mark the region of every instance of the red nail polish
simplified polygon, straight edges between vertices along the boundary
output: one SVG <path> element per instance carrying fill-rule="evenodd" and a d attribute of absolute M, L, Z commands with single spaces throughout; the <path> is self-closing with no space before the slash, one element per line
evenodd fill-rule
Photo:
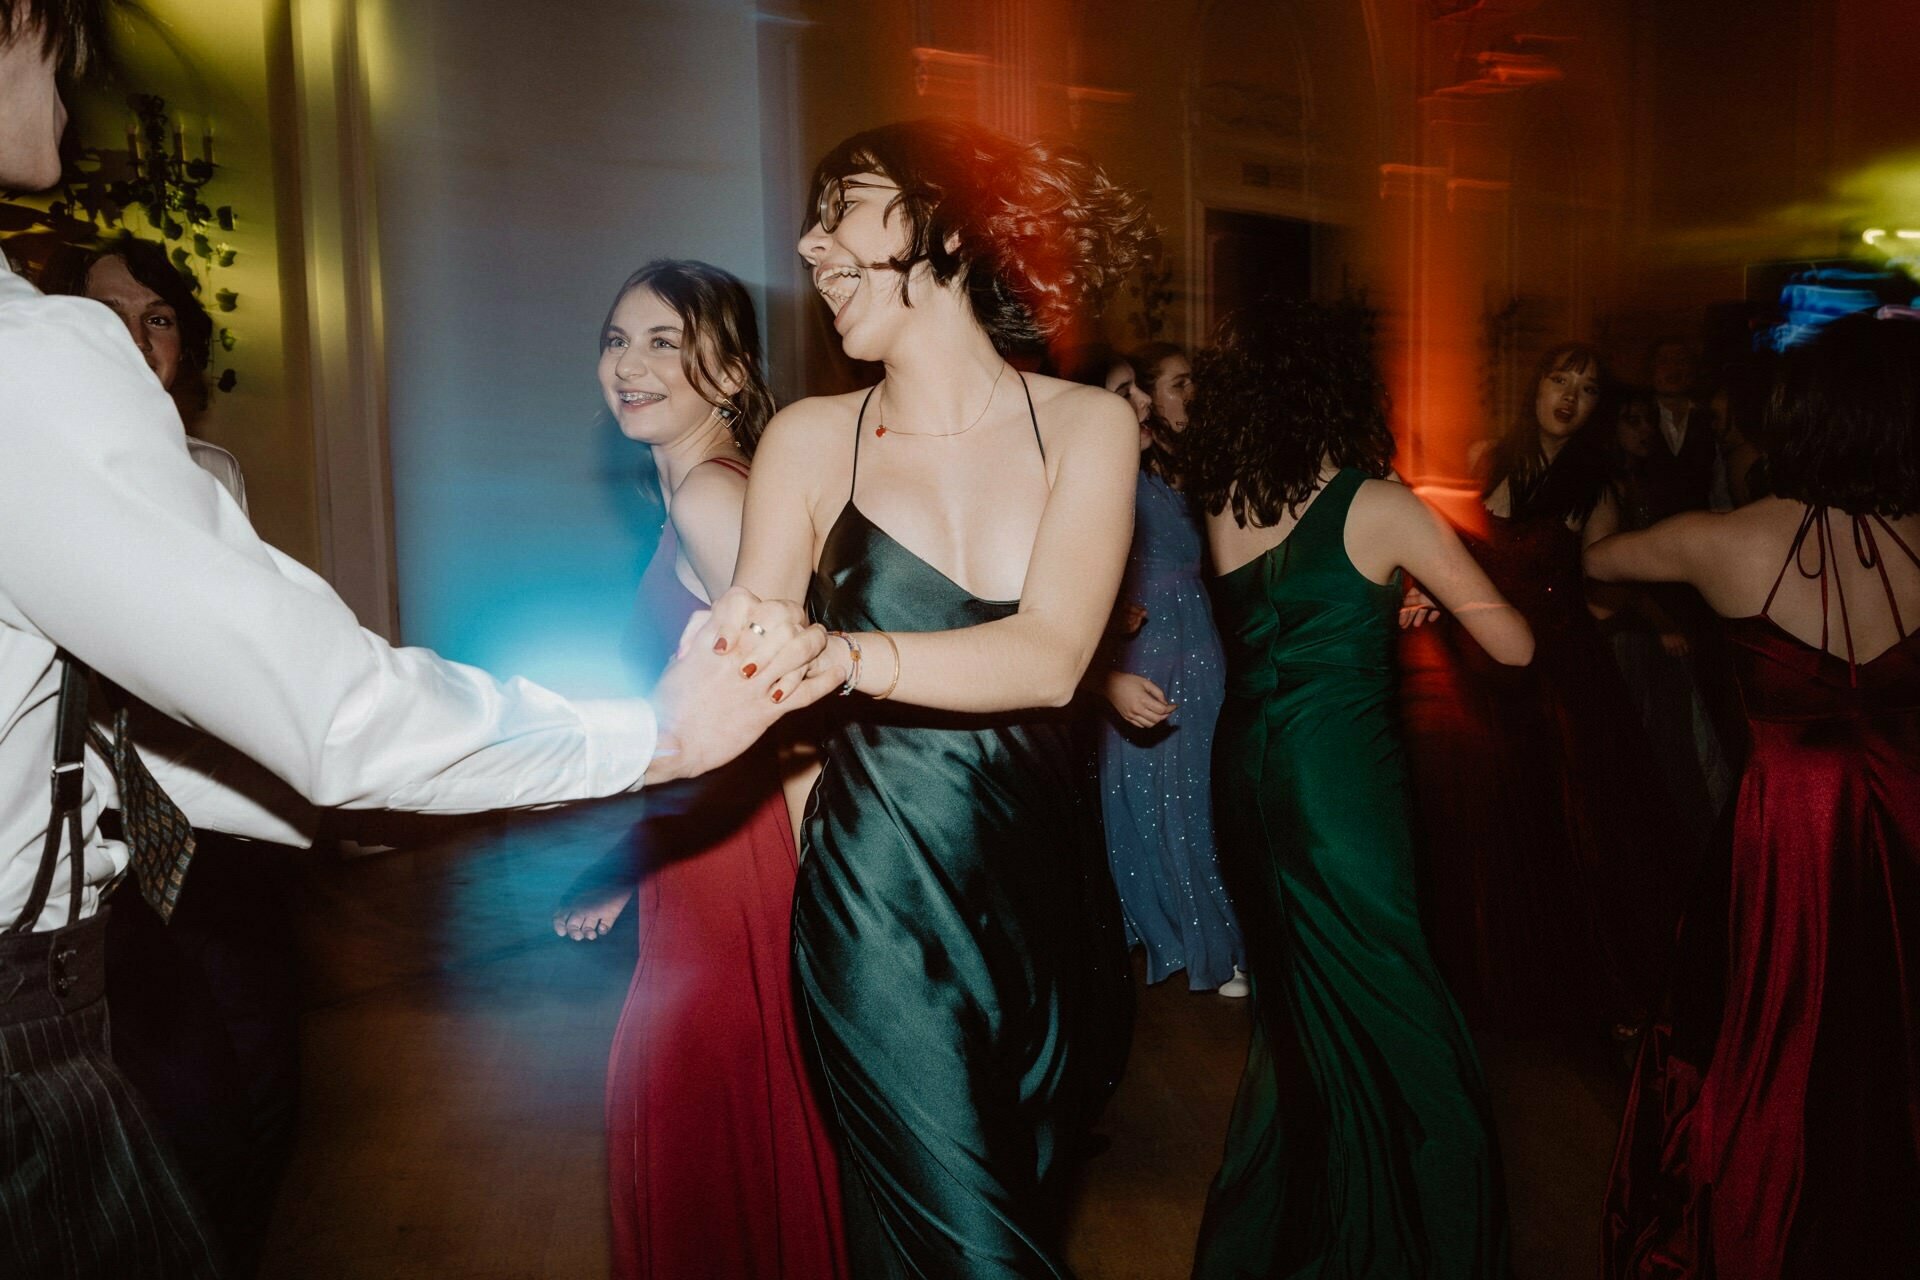
<path fill-rule="evenodd" d="M 746 678 L 750 678 L 755 674 L 758 669 L 757 664 L 753 663 L 748 663 L 742 669 L 742 675 Z"/>
<path fill-rule="evenodd" d="M 713 652 L 717 654 L 724 654 L 727 650 L 728 646 L 725 638 L 721 637 L 715 641 L 713 648 Z"/>
<path fill-rule="evenodd" d="M 782 702 L 784 695 L 784 691 L 777 689 L 771 694 L 772 700 L 776 703 Z"/>

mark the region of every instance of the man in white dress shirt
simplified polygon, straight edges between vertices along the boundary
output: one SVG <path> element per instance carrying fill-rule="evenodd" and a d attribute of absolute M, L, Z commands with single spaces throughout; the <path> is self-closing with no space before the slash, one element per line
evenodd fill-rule
<path fill-rule="evenodd" d="M 97 917 L 101 888 L 127 865 L 126 850 L 96 831 L 108 774 L 89 759 L 81 820 L 82 892 L 69 893 L 66 856 L 39 913 L 24 920 L 46 835 L 62 649 L 146 703 L 234 749 L 315 805 L 454 812 L 549 804 L 616 793 L 714 768 L 750 746 L 780 712 L 832 687 L 811 681 L 779 707 L 768 697 L 773 681 L 810 661 L 825 641 L 791 606 L 768 605 L 752 623 L 779 652 L 751 678 L 698 644 L 662 678 L 653 699 L 574 703 L 522 680 L 503 682 L 420 649 L 395 649 L 362 628 L 323 580 L 259 541 L 234 501 L 189 459 L 177 411 L 111 312 L 91 300 L 44 297 L 0 263 L 0 1275 L 217 1275 L 217 1263 L 130 1093 L 108 1059 Z M 55 71 L 82 61 L 105 0 L 0 0 L 0 189 L 42 189 L 58 180 L 65 118 Z M 286 821 L 219 763 L 164 767 L 154 769 L 195 826 L 283 839 Z"/>

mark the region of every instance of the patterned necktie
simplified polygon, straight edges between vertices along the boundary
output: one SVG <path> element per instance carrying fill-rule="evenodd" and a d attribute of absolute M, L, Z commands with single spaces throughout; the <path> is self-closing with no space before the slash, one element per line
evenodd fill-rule
<path fill-rule="evenodd" d="M 189 820 L 165 793 L 140 758 L 128 730 L 129 711 L 124 694 L 113 688 L 109 693 L 117 707 L 113 717 L 113 735 L 111 741 L 96 727 L 89 732 L 94 746 L 110 763 L 119 788 L 124 841 L 129 848 L 131 868 L 142 896 L 164 922 L 171 918 L 196 843 Z"/>

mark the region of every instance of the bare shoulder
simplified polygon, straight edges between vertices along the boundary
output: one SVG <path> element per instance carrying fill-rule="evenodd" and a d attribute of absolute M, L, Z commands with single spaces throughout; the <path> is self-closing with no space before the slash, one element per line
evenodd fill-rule
<path fill-rule="evenodd" d="M 689 472 L 673 496 L 676 524 L 683 512 L 698 511 L 702 516 L 731 509 L 732 517 L 737 520 L 747 487 L 747 477 L 734 467 L 715 462 L 698 465 Z"/>
<path fill-rule="evenodd" d="M 1137 431 L 1133 411 L 1123 399 L 1101 388 L 1039 374 L 1025 374 L 1024 378 L 1044 438 L 1051 444 L 1057 439 L 1062 445 L 1071 445 L 1086 437 L 1118 438 L 1127 448 L 1137 450 Z"/>
<path fill-rule="evenodd" d="M 850 451 L 856 417 L 869 391 L 861 390 L 840 395 L 807 397 L 784 407 L 773 416 L 762 435 L 755 456 L 756 463 L 775 462 L 783 474 L 810 474 Z"/>

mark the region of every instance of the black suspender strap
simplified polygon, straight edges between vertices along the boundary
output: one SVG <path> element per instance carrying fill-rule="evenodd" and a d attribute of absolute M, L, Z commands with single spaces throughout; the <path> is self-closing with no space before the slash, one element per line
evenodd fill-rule
<path fill-rule="evenodd" d="M 29 930 L 45 906 L 59 858 L 63 827 L 70 845 L 71 889 L 68 924 L 77 920 L 84 883 L 84 848 L 82 836 L 81 812 L 84 789 L 84 754 L 88 721 L 87 713 L 89 670 L 64 650 L 58 654 L 63 667 L 58 704 L 54 755 L 51 773 L 51 809 L 40 862 L 24 909 L 7 933 Z"/>

